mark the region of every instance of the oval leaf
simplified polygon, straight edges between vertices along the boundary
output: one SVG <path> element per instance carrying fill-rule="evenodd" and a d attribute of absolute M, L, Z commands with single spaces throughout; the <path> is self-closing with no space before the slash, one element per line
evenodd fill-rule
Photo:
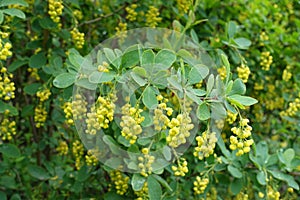
<path fill-rule="evenodd" d="M 63 73 L 57 76 L 56 77 L 53 81 L 53 85 L 58 88 L 66 88 L 70 86 L 74 83 L 76 78 L 76 74 L 67 73 Z"/>

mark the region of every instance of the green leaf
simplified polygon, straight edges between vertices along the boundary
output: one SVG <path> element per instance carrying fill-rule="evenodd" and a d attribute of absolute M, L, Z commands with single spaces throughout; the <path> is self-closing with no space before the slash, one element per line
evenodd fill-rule
<path fill-rule="evenodd" d="M 167 79 L 169 84 L 175 89 L 180 91 L 181 93 L 182 91 L 182 87 L 179 81 L 177 76 L 175 75 L 172 76 L 168 78 Z"/>
<path fill-rule="evenodd" d="M 202 121 L 206 120 L 210 118 L 210 112 L 208 107 L 206 103 L 207 102 L 205 102 L 201 103 L 198 107 L 197 111 L 197 115 L 198 119 Z"/>
<path fill-rule="evenodd" d="M 103 72 L 95 71 L 94 73 L 93 71 L 89 77 L 89 81 L 92 83 L 103 83 L 112 81 L 115 77 L 115 73 L 113 72 Z"/>
<path fill-rule="evenodd" d="M 20 67 L 21 67 L 26 64 L 28 63 L 28 61 L 22 60 L 15 60 L 10 66 L 9 64 L 8 70 L 9 72 L 13 72 Z"/>
<path fill-rule="evenodd" d="M 154 88 L 150 86 L 148 86 L 143 93 L 143 95 L 142 100 L 145 106 L 149 109 L 153 109 L 157 106 L 158 102 L 156 98 L 156 96 Z"/>
<path fill-rule="evenodd" d="M 10 199 L 11 200 L 22 200 L 19 194 L 13 194 Z"/>
<path fill-rule="evenodd" d="M 35 165 L 29 165 L 28 168 L 28 172 L 31 176 L 40 180 L 46 180 L 50 178 L 49 174 L 47 172 L 45 169 L 39 166 Z"/>
<path fill-rule="evenodd" d="M 106 57 L 110 63 L 113 63 L 116 58 L 117 58 L 113 50 L 109 48 L 103 48 L 104 53 Z"/>
<path fill-rule="evenodd" d="M 13 144 L 2 144 L 0 147 L 0 152 L 4 155 L 8 157 L 15 158 L 19 157 L 21 155 L 20 151 L 17 146 L 16 146 Z"/>
<path fill-rule="evenodd" d="M 257 181 L 262 185 L 266 185 L 266 177 L 267 179 L 266 174 L 264 171 L 262 171 L 258 172 L 258 174 L 256 176 Z"/>
<path fill-rule="evenodd" d="M 83 165 L 78 172 L 76 178 L 77 181 L 82 182 L 86 181 L 88 179 L 90 175 L 89 171 L 86 165 Z"/>
<path fill-rule="evenodd" d="M 221 56 L 222 61 L 226 69 L 226 86 L 228 82 L 230 77 L 230 64 L 226 55 L 222 53 Z"/>
<path fill-rule="evenodd" d="M 134 67 L 132 71 L 142 77 L 146 77 L 147 75 L 147 73 L 145 69 L 141 67 Z"/>
<path fill-rule="evenodd" d="M 1 25 L 4 19 L 4 15 L 2 11 L 0 9 L 0 23 Z"/>
<path fill-rule="evenodd" d="M 237 102 L 241 104 L 242 105 L 246 106 L 250 106 L 257 103 L 258 101 L 255 99 L 251 97 L 247 96 L 243 96 L 235 94 L 236 95 L 232 95 L 228 97 L 228 99 L 229 101 L 235 103 L 233 102 Z"/>
<path fill-rule="evenodd" d="M 251 41 L 245 38 L 235 38 L 234 41 L 238 46 L 240 49 L 246 49 L 251 45 Z"/>
<path fill-rule="evenodd" d="M 3 113 L 7 110 L 9 110 L 10 113 L 8 114 L 15 116 L 19 115 L 18 114 L 18 112 L 17 108 L 16 108 L 13 106 L 0 100 L 0 113 Z"/>
<path fill-rule="evenodd" d="M 104 198 L 104 200 L 128 200 L 127 198 L 122 196 L 118 194 L 114 191 L 110 191 L 110 192 L 105 193 Z"/>
<path fill-rule="evenodd" d="M 97 86 L 97 84 L 93 83 L 92 83 L 87 79 L 89 78 L 83 78 L 76 80 L 75 85 L 76 83 L 76 86 L 84 88 L 90 90 L 96 90 Z"/>
<path fill-rule="evenodd" d="M 76 78 L 76 74 L 67 73 L 63 73 L 55 77 L 55 79 L 53 81 L 53 85 L 58 88 L 66 88 L 70 86 L 75 82 Z"/>
<path fill-rule="evenodd" d="M 210 93 L 212 90 L 214 86 L 214 80 L 215 82 L 214 76 L 215 75 L 211 74 L 208 79 L 207 82 L 206 86 L 207 94 L 211 94 Z"/>
<path fill-rule="evenodd" d="M 31 95 L 35 95 L 37 91 L 38 91 L 41 86 L 41 83 L 33 83 L 31 84 L 30 84 L 24 87 L 24 92 L 27 94 Z"/>
<path fill-rule="evenodd" d="M 2 12 L 13 17 L 15 17 L 13 16 L 23 19 L 27 18 L 26 17 L 26 16 L 23 11 L 20 10 L 15 8 L 10 8 L 8 9 L 3 9 Z"/>
<path fill-rule="evenodd" d="M 240 194 L 240 192 L 243 187 L 243 180 L 238 178 L 239 179 L 235 179 L 231 182 L 230 187 L 230 189 L 233 194 L 233 195 L 237 195 L 239 192 Z"/>
<path fill-rule="evenodd" d="M 243 175 L 242 174 L 239 169 L 238 169 L 235 167 L 231 165 L 228 165 L 227 170 L 228 168 L 228 170 L 232 176 L 238 178 L 242 178 Z"/>
<path fill-rule="evenodd" d="M 167 182 L 166 180 L 159 176 L 155 174 L 151 175 L 159 182 L 160 182 L 160 184 L 166 188 L 171 192 L 173 191 L 173 190 Z"/>
<path fill-rule="evenodd" d="M 167 161 L 170 161 L 172 157 L 171 149 L 167 146 L 164 146 L 162 152 L 164 156 Z"/>
<path fill-rule="evenodd" d="M 147 79 L 145 79 L 140 76 L 134 72 L 131 72 L 130 74 L 134 81 L 140 85 L 138 86 L 142 86 L 146 85 L 147 81 Z"/>
<path fill-rule="evenodd" d="M 217 102 L 213 102 L 211 105 L 211 117 L 214 119 L 224 119 L 226 117 L 227 113 L 225 108 L 223 104 L 224 103 Z"/>
<path fill-rule="evenodd" d="M 285 160 L 287 163 L 291 163 L 291 162 L 295 156 L 295 152 L 294 149 L 290 148 L 286 150 L 285 151 L 283 154 L 283 156 Z"/>
<path fill-rule="evenodd" d="M 242 80 L 238 78 L 239 79 L 234 80 L 231 90 L 228 95 L 238 94 L 241 95 L 245 94 L 246 90 L 246 87 Z"/>
<path fill-rule="evenodd" d="M 0 199 L 3 200 L 7 200 L 7 196 L 4 192 L 0 191 Z"/>
<path fill-rule="evenodd" d="M 11 5 L 16 4 L 18 5 L 27 7 L 28 5 L 28 3 L 26 1 L 22 0 L 1 0 L 0 3 L 0 7 L 8 6 Z"/>
<path fill-rule="evenodd" d="M 77 72 L 79 70 L 82 64 L 85 60 L 79 53 L 77 50 L 73 49 L 69 50 L 70 54 L 69 52 L 68 58 L 70 62 L 75 68 L 76 70 L 77 68 Z"/>
<path fill-rule="evenodd" d="M 191 29 L 191 33 L 190 31 L 191 37 L 194 43 L 195 42 L 197 45 L 199 43 L 199 39 L 197 35 L 197 34 L 194 29 Z"/>
<path fill-rule="evenodd" d="M 149 49 L 145 51 L 144 51 L 141 58 L 141 66 L 146 68 L 148 67 L 152 67 L 153 64 L 155 60 L 155 55 L 153 51 L 151 50 L 153 49 Z"/>
<path fill-rule="evenodd" d="M 161 186 L 157 180 L 152 176 L 150 176 L 152 175 L 148 176 L 148 181 L 147 179 L 148 187 L 149 199 L 152 200 L 160 200 L 162 197 L 162 191 Z"/>
<path fill-rule="evenodd" d="M 176 55 L 175 53 L 171 51 L 166 49 L 163 49 L 159 51 L 155 57 L 155 64 L 161 69 L 167 69 L 172 66 L 172 65 L 176 60 Z"/>
<path fill-rule="evenodd" d="M 293 176 L 286 174 L 285 174 L 280 171 L 269 170 L 268 172 L 270 172 L 274 178 L 278 179 L 279 180 L 286 181 L 290 187 L 295 188 L 293 189 L 299 190 L 299 186 L 297 182 L 295 181 Z"/>
<path fill-rule="evenodd" d="M 237 26 L 235 22 L 233 21 L 229 21 L 227 29 L 228 29 L 227 32 L 228 30 L 228 35 L 229 39 L 234 37 L 234 36 L 237 31 Z"/>
<path fill-rule="evenodd" d="M 145 177 L 140 175 L 141 174 L 134 173 L 136 174 L 133 174 L 131 181 L 132 189 L 135 191 L 139 191 L 143 188 L 144 182 L 145 184 L 146 179 Z"/>
<path fill-rule="evenodd" d="M 139 63 L 140 59 L 140 57 L 139 46 L 135 45 L 136 46 L 129 47 L 123 55 L 121 59 L 122 67 L 123 68 L 128 68 L 134 66 L 138 63 Z"/>
<path fill-rule="evenodd" d="M 41 52 L 39 53 L 34 55 L 30 57 L 29 62 L 29 67 L 34 68 L 41 68 L 46 64 L 47 60 L 46 55 L 45 57 L 45 53 Z"/>

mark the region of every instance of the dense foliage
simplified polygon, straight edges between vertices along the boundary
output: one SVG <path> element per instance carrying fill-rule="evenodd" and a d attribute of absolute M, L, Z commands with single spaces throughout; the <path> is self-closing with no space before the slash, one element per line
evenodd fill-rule
<path fill-rule="evenodd" d="M 0 199 L 149 199 L 153 200 L 164 199 L 299 199 L 300 164 L 300 47 L 300 1 L 236 0 L 194 0 L 158 1 L 108 0 L 0 0 Z M 136 34 L 143 30 L 148 40 L 144 44 Z M 151 27 L 136 32 L 125 31 L 143 27 Z"/>

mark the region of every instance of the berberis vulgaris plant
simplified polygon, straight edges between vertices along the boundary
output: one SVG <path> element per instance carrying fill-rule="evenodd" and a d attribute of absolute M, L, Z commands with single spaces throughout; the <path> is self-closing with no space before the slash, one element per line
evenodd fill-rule
<path fill-rule="evenodd" d="M 300 150 L 299 127 L 300 94 L 299 85 L 299 50 L 300 4 L 296 1 L 273 1 L 261 0 L 245 1 L 183 0 L 170 1 L 94 0 L 0 0 L 0 199 L 103 199 L 107 200 L 126 199 L 174 200 L 179 199 L 297 199 L 299 195 Z"/>

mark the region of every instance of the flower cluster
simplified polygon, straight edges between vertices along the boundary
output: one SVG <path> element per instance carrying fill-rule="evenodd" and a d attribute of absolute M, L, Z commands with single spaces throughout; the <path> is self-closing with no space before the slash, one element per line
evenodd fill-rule
<path fill-rule="evenodd" d="M 0 37 L 0 60 L 5 60 L 3 61 L 8 60 L 6 59 L 10 56 L 12 56 L 12 52 L 10 50 L 12 47 L 11 43 L 8 42 L 2 43 L 2 39 Z"/>
<path fill-rule="evenodd" d="M 177 0 L 177 4 L 178 10 L 180 14 L 187 14 L 187 13 L 189 10 L 192 4 L 192 1 L 190 0 Z"/>
<path fill-rule="evenodd" d="M 109 68 L 108 70 L 109 64 L 108 63 L 104 61 L 101 66 L 100 64 L 97 69 L 99 72 L 109 72 Z"/>
<path fill-rule="evenodd" d="M 284 69 L 282 76 L 282 80 L 285 80 L 283 81 L 288 82 L 292 77 L 291 68 L 292 67 L 288 65 L 287 64 L 286 69 Z"/>
<path fill-rule="evenodd" d="M 260 34 L 260 40 L 263 41 L 268 41 L 269 39 L 269 37 L 266 32 L 262 31 Z"/>
<path fill-rule="evenodd" d="M 44 89 L 37 92 L 36 95 L 38 97 L 39 101 L 38 105 L 35 108 L 35 113 L 34 117 L 35 125 L 37 128 L 44 126 L 44 122 L 46 121 L 47 117 L 47 112 L 46 108 L 44 104 L 45 101 L 48 100 L 51 94 L 50 90 L 48 88 L 44 88 Z"/>
<path fill-rule="evenodd" d="M 13 74 L 9 74 L 7 73 L 7 69 L 4 67 L 2 67 L 0 71 L 0 99 L 3 99 L 7 101 L 11 99 L 15 98 L 15 94 L 14 92 L 16 88 L 14 82 L 11 82 L 12 77 L 13 79 Z"/>
<path fill-rule="evenodd" d="M 120 39 L 121 44 L 127 36 L 127 31 L 126 33 L 127 29 L 127 23 L 124 23 L 120 21 L 118 24 L 119 25 L 115 28 L 116 32 L 116 34 Z"/>
<path fill-rule="evenodd" d="M 87 112 L 87 102 L 83 97 L 82 95 L 78 94 L 77 95 L 76 93 L 75 98 L 72 103 L 72 113 L 75 120 L 79 120 L 84 118 Z"/>
<path fill-rule="evenodd" d="M 122 115 L 120 125 L 122 128 L 121 135 L 126 138 L 125 139 L 129 140 L 130 144 L 134 144 L 136 142 L 137 138 L 138 135 L 142 133 L 142 128 L 140 124 L 144 121 L 145 117 L 141 116 L 142 109 L 140 109 L 133 107 L 128 103 L 121 108 Z"/>
<path fill-rule="evenodd" d="M 294 117 L 296 114 L 300 109 L 300 97 L 298 98 L 297 98 L 293 101 L 295 102 L 291 102 L 288 104 L 288 108 L 284 111 L 281 111 L 280 114 L 283 118 L 283 116 L 287 116 Z"/>
<path fill-rule="evenodd" d="M 98 164 L 98 160 L 95 154 L 95 150 L 90 149 L 90 150 L 87 151 L 87 155 L 85 155 L 85 159 L 88 166 L 96 166 Z"/>
<path fill-rule="evenodd" d="M 229 111 L 227 111 L 227 116 L 226 121 L 230 124 L 232 124 L 236 121 L 238 113 L 233 113 Z"/>
<path fill-rule="evenodd" d="M 75 157 L 75 167 L 78 171 L 81 168 L 82 164 L 81 159 L 84 153 L 84 148 L 82 144 L 79 140 L 77 140 L 73 142 L 72 147 L 72 152 Z"/>
<path fill-rule="evenodd" d="M 42 104 L 38 104 L 37 108 L 36 106 L 35 109 L 34 119 L 35 125 L 38 129 L 39 128 L 43 126 L 44 126 L 44 124 L 47 118 L 47 112 L 45 106 Z"/>
<path fill-rule="evenodd" d="M 9 112 L 7 109 L 4 113 L 1 124 L 0 125 L 0 137 L 3 141 L 7 140 L 7 141 L 11 140 L 13 135 L 16 135 L 16 122 L 9 119 Z"/>
<path fill-rule="evenodd" d="M 269 70 L 271 65 L 273 61 L 273 57 L 271 56 L 269 51 L 265 51 L 267 52 L 262 52 L 260 58 L 261 62 L 260 60 L 260 66 L 261 66 L 263 70 L 267 71 Z"/>
<path fill-rule="evenodd" d="M 72 103 L 70 102 L 65 102 L 62 107 L 65 114 L 66 121 L 65 122 L 69 125 L 74 125 L 74 121 L 72 115 Z"/>
<path fill-rule="evenodd" d="M 48 100 L 51 94 L 50 90 L 48 88 L 44 88 L 46 89 L 37 92 L 36 95 L 39 99 L 40 102 L 44 102 L 44 101 Z"/>
<path fill-rule="evenodd" d="M 130 6 L 125 8 L 125 9 L 127 13 L 126 19 L 127 19 L 132 22 L 133 21 L 135 21 L 137 17 L 137 12 L 134 10 L 137 8 L 137 4 L 131 4 Z"/>
<path fill-rule="evenodd" d="M 195 147 L 195 150 L 193 154 L 196 158 L 197 156 L 199 160 L 203 160 L 203 159 L 208 157 L 215 152 L 214 151 L 216 145 L 217 139 L 216 134 L 215 132 L 211 132 L 208 130 L 204 132 L 203 131 L 202 136 L 197 136 L 196 139 L 197 143 L 197 147 Z"/>
<path fill-rule="evenodd" d="M 217 71 L 220 76 L 221 80 L 224 80 L 225 79 L 227 75 L 225 66 L 223 66 L 219 68 L 218 67 Z"/>
<path fill-rule="evenodd" d="M 171 116 L 173 112 L 173 109 L 167 106 L 168 99 L 163 97 L 162 95 L 158 95 L 157 98 L 157 99 L 159 102 L 158 106 L 157 107 L 154 111 L 153 121 L 154 127 L 155 130 L 158 131 L 164 130 L 166 129 L 168 124 L 170 121 L 168 117 L 169 116 Z M 167 115 L 164 114 L 164 112 L 165 110 Z"/>
<path fill-rule="evenodd" d="M 88 114 L 87 112 L 87 117 L 85 121 L 87 125 L 86 131 L 85 129 L 86 134 L 95 135 L 96 135 L 97 131 L 98 131 L 102 128 L 101 127 L 97 120 L 98 117 L 97 116 L 96 109 L 94 105 L 93 107 L 92 105 L 91 110 Z"/>
<path fill-rule="evenodd" d="M 275 191 L 271 186 L 267 186 L 267 199 L 274 200 L 279 200 L 280 198 L 280 193 L 279 191 Z"/>
<path fill-rule="evenodd" d="M 127 192 L 128 188 L 129 177 L 124 175 L 118 170 L 114 170 L 109 173 L 110 175 L 111 180 L 114 184 L 116 191 L 116 193 L 120 195 L 124 195 Z"/>
<path fill-rule="evenodd" d="M 59 155 L 67 155 L 68 153 L 68 151 L 69 149 L 67 144 L 66 141 L 60 141 L 58 147 L 56 148 L 56 152 L 57 151 Z"/>
<path fill-rule="evenodd" d="M 202 178 L 202 180 L 200 176 L 197 176 L 195 181 L 193 183 L 194 187 L 193 188 L 194 192 L 196 195 L 203 194 L 209 183 L 209 179 L 207 178 Z"/>
<path fill-rule="evenodd" d="M 238 77 L 245 83 L 247 83 L 249 76 L 251 72 L 249 67 L 244 65 L 243 63 L 240 67 L 237 67 Z"/>
<path fill-rule="evenodd" d="M 31 74 L 29 76 L 34 79 L 38 81 L 39 79 L 40 81 L 40 77 L 38 73 L 38 69 L 36 68 L 27 68 L 27 71 Z"/>
<path fill-rule="evenodd" d="M 137 191 L 135 191 L 135 193 L 138 198 L 135 200 L 143 200 L 147 199 L 148 195 L 148 185 L 147 181 L 145 181 L 143 186 L 141 190 Z"/>
<path fill-rule="evenodd" d="M 159 9 L 153 6 L 150 6 L 147 13 L 146 14 L 146 25 L 150 27 L 155 28 L 162 19 L 163 18 L 159 17 Z"/>
<path fill-rule="evenodd" d="M 61 14 L 62 16 L 63 8 L 64 8 L 62 0 L 48 0 L 48 13 L 50 16 L 50 17 L 54 22 L 59 23 L 59 27 L 61 27 L 60 18 Z"/>
<path fill-rule="evenodd" d="M 76 9 L 76 10 L 73 11 L 73 15 L 77 18 L 75 19 L 81 20 L 83 17 L 83 15 L 81 11 Z"/>
<path fill-rule="evenodd" d="M 236 151 L 236 156 L 240 156 L 246 153 L 250 152 L 250 146 L 254 143 L 253 139 L 246 139 L 249 138 L 251 135 L 252 126 L 248 125 L 249 121 L 249 119 L 245 118 L 243 119 L 241 119 L 239 123 L 239 127 L 234 127 L 230 130 L 237 136 L 233 136 L 233 134 L 230 138 L 230 148 L 231 150 L 235 150 L 238 149 L 237 153 Z"/>
<path fill-rule="evenodd" d="M 235 198 L 235 200 L 248 200 L 249 199 L 249 195 L 243 192 L 241 192 L 237 194 Z"/>
<path fill-rule="evenodd" d="M 113 119 L 114 115 L 115 106 L 114 102 L 116 101 L 116 96 L 113 92 L 110 96 L 105 98 L 100 96 L 99 96 L 96 102 L 96 109 L 97 123 L 99 123 L 100 127 L 104 128 L 105 129 L 109 127 L 108 123 L 109 124 Z"/>
<path fill-rule="evenodd" d="M 185 158 L 181 157 L 181 158 L 177 160 L 177 166 L 173 165 L 171 168 L 173 171 L 175 176 L 182 176 L 182 177 L 186 175 L 187 172 L 188 174 L 188 164 Z"/>
<path fill-rule="evenodd" d="M 84 42 L 85 44 L 85 40 L 84 38 L 85 34 L 80 32 L 79 31 L 77 28 L 73 28 L 70 32 L 72 39 L 73 43 L 74 43 L 76 48 L 80 49 L 83 48 Z"/>
<path fill-rule="evenodd" d="M 192 121 L 188 113 L 186 112 L 185 112 L 181 114 L 178 114 L 176 118 L 172 118 L 170 122 L 168 123 L 168 127 L 170 128 L 168 136 L 166 138 L 168 145 L 174 148 L 186 143 L 186 138 L 190 136 L 190 132 L 194 127 L 195 126 L 191 123 Z"/>
<path fill-rule="evenodd" d="M 140 173 L 141 175 L 146 177 L 150 174 L 152 173 L 152 168 L 151 166 L 155 159 L 155 157 L 150 155 L 149 154 L 149 149 L 147 148 L 143 148 L 142 151 L 143 156 L 139 156 L 138 159 L 139 163 L 138 166 L 141 171 Z"/>

